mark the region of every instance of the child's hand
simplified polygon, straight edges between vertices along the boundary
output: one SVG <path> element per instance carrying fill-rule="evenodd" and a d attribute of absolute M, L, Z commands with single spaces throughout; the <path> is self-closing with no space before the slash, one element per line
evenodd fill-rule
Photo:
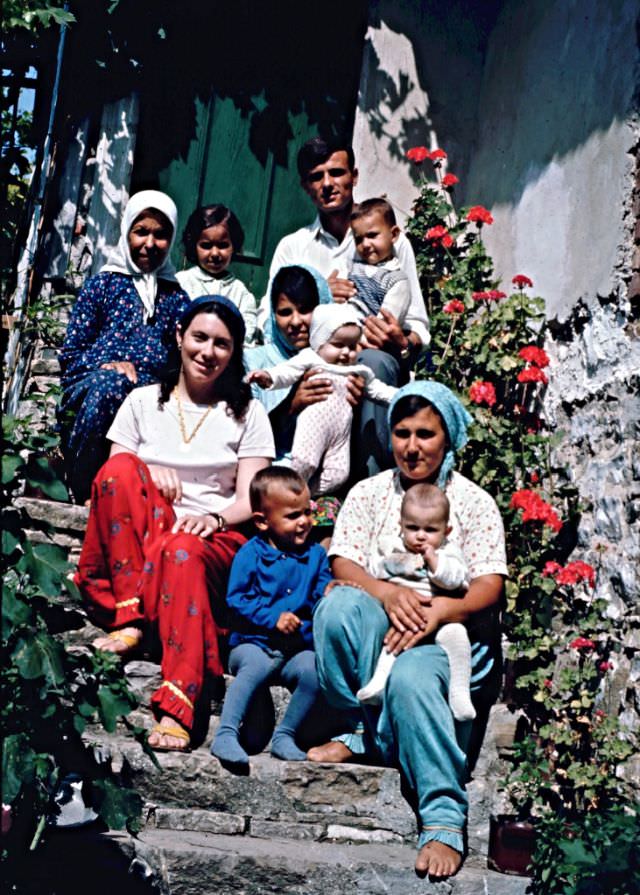
<path fill-rule="evenodd" d="M 432 573 L 435 573 L 438 563 L 438 557 L 435 549 L 432 545 L 428 544 L 424 548 L 423 553 L 425 565 Z"/>
<path fill-rule="evenodd" d="M 268 371 L 264 370 L 256 370 L 249 373 L 246 377 L 246 382 L 251 383 L 255 382 L 263 389 L 269 388 L 272 386 L 273 382 L 272 378 Z"/>
<path fill-rule="evenodd" d="M 282 612 L 276 624 L 276 628 L 280 633 L 289 634 L 295 633 L 301 624 L 301 620 L 292 612 Z"/>

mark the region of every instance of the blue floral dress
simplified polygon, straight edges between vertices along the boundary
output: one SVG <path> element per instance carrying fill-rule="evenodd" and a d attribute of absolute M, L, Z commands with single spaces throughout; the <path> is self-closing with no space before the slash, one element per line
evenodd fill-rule
<path fill-rule="evenodd" d="M 119 273 L 103 272 L 89 279 L 81 291 L 74 306 L 60 356 L 63 394 L 59 414 L 63 450 L 70 472 L 70 484 L 75 497 L 80 501 L 88 497 L 92 479 L 109 454 L 106 434 L 120 405 L 135 386 L 126 376 L 113 370 L 100 369 L 102 364 L 114 361 L 129 361 L 134 364 L 138 378 L 137 387 L 157 382 L 161 371 L 167 361 L 170 346 L 174 343 L 177 320 L 190 304 L 190 299 L 176 284 L 159 280 L 153 317 L 144 323 L 144 309 L 131 277 Z"/>

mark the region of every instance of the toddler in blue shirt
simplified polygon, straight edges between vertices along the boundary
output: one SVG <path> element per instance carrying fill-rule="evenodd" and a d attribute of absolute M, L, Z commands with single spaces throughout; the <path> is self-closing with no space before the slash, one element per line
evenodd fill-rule
<path fill-rule="evenodd" d="M 259 471 L 250 484 L 250 498 L 254 523 L 261 534 L 247 542 L 236 554 L 230 572 L 227 603 L 233 614 L 231 625 L 229 670 L 235 677 L 226 694 L 218 730 L 210 750 L 225 767 L 240 773 L 248 772 L 249 758 L 239 741 L 240 728 L 254 694 L 263 684 L 280 682 L 293 692 L 286 714 L 273 733 L 271 752 L 277 759 L 303 761 L 307 755 L 295 743 L 296 734 L 316 699 L 318 691 L 312 635 L 312 612 L 332 578 L 325 549 L 316 544 L 306 544 L 311 528 L 310 492 L 304 480 L 290 468 L 273 466 Z"/>

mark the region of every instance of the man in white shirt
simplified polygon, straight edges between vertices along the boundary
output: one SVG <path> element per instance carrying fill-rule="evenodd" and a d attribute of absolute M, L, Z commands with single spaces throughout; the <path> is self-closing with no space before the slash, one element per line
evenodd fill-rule
<path fill-rule="evenodd" d="M 357 292 L 347 275 L 356 250 L 349 220 L 354 205 L 353 194 L 358 178 L 352 147 L 336 142 L 332 143 L 317 137 L 306 142 L 299 151 L 297 161 L 301 184 L 319 213 L 312 223 L 282 238 L 276 248 L 270 267 L 270 283 L 258 313 L 258 326 L 262 325 L 269 313 L 270 287 L 271 281 L 281 267 L 301 263 L 310 264 L 326 277 L 334 298 L 347 299 Z M 368 346 L 357 359 L 372 369 L 377 378 L 391 385 L 400 385 L 407 380 L 411 363 L 429 342 L 428 318 L 419 284 L 413 250 L 405 234 L 401 233 L 395 245 L 395 250 L 402 269 L 409 279 L 411 296 L 409 308 L 402 328 L 394 316 L 383 310 L 379 316 L 365 318 L 363 333 Z M 355 480 L 372 475 L 389 465 L 386 407 L 364 400 L 361 410 L 359 427 L 354 420 L 354 440 L 356 449 L 353 453 L 352 476 Z"/>

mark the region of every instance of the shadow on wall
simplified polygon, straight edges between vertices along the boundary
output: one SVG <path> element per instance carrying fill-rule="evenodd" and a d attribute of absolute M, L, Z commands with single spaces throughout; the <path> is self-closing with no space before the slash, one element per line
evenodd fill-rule
<path fill-rule="evenodd" d="M 365 51 L 370 73 L 358 105 L 376 136 L 396 133 L 387 143 L 390 156 L 406 165 L 405 150 L 413 145 L 427 144 L 431 131 L 449 154 L 452 167 L 465 183 L 470 171 L 474 182 L 467 183 L 469 195 L 488 206 L 517 203 L 526 187 L 537 179 L 553 160 L 560 160 L 582 146 L 595 134 L 607 132 L 613 123 L 628 118 L 634 91 L 634 75 L 638 62 L 634 37 L 639 9 L 638 0 L 566 0 L 560 4 L 542 0 L 489 0 L 480 4 L 468 0 L 446 3 L 397 4 L 394 0 L 380 0 L 372 5 L 368 21 L 372 29 L 388 29 L 410 41 L 414 60 L 401 60 L 400 68 L 416 72 L 417 84 L 380 70 L 380 60 L 369 31 Z M 410 92 L 416 90 L 426 97 L 428 115 L 417 111 L 397 124 L 397 110 Z"/>

